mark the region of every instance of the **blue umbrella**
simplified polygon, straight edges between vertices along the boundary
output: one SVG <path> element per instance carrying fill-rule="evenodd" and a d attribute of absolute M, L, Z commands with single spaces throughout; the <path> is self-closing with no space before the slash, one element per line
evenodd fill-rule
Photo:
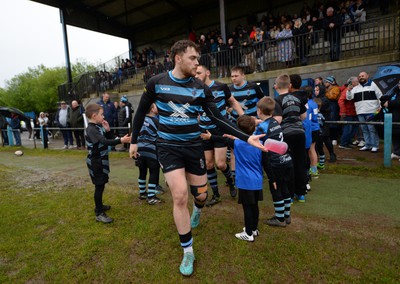
<path fill-rule="evenodd" d="M 388 65 L 379 67 L 372 79 L 379 88 L 384 96 L 391 96 L 400 80 L 400 64 L 391 64 L 393 65 Z"/>

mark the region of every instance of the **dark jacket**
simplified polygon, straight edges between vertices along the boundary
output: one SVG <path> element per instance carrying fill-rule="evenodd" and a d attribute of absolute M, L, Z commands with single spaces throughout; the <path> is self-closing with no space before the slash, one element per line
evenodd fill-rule
<path fill-rule="evenodd" d="M 114 127 L 116 124 L 117 117 L 117 113 L 113 101 L 112 103 L 110 99 L 109 101 L 105 103 L 101 98 L 97 103 L 98 104 L 101 106 L 102 106 L 104 113 L 104 119 L 108 122 L 110 127 Z"/>
<path fill-rule="evenodd" d="M 77 108 L 73 109 L 71 107 L 70 124 L 71 128 L 83 128 L 84 126 L 83 111 L 80 105 Z"/>

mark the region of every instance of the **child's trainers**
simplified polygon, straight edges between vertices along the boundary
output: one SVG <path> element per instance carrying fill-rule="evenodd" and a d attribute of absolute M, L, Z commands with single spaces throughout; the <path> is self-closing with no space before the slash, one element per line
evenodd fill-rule
<path fill-rule="evenodd" d="M 244 231 L 241 232 L 236 234 L 235 233 L 235 237 L 241 240 L 247 241 L 250 242 L 254 242 L 254 238 L 253 233 L 251 236 L 247 235 L 248 234 Z"/>
<path fill-rule="evenodd" d="M 230 190 L 230 194 L 232 198 L 235 198 L 237 194 L 237 189 L 234 184 L 228 184 L 229 190 Z"/>
<path fill-rule="evenodd" d="M 254 237 L 258 237 L 259 235 L 259 230 L 257 229 L 253 231 L 252 232 Z M 246 230 L 246 229 L 244 226 L 243 229 L 244 233 Z"/>
<path fill-rule="evenodd" d="M 214 194 L 210 200 L 206 202 L 206 206 L 209 207 L 211 207 L 216 204 L 220 202 L 221 202 L 221 200 L 220 196 L 216 196 Z"/>
<path fill-rule="evenodd" d="M 99 222 L 105 223 L 109 223 L 113 222 L 113 219 L 106 215 L 107 214 L 103 212 L 103 213 L 100 214 L 96 216 L 96 221 Z"/>
<path fill-rule="evenodd" d="M 320 163 L 318 163 L 317 166 L 317 168 L 321 170 L 325 169 L 325 165 Z"/>
<path fill-rule="evenodd" d="M 149 205 L 153 205 L 161 203 L 161 199 L 157 198 L 159 197 L 154 196 L 152 197 L 147 198 L 147 202 Z"/>
<path fill-rule="evenodd" d="M 140 194 L 138 198 L 140 200 L 147 200 L 147 193 L 143 193 L 145 194 Z"/>
<path fill-rule="evenodd" d="M 157 195 L 165 193 L 165 189 L 160 185 L 157 185 L 156 188 L 155 194 Z"/>
<path fill-rule="evenodd" d="M 296 195 L 295 193 L 295 200 L 296 198 L 298 202 L 304 203 L 305 201 L 305 196 L 303 195 Z"/>
<path fill-rule="evenodd" d="M 276 216 L 273 217 L 265 221 L 265 225 L 266 224 L 270 226 L 282 227 L 286 227 L 286 222 L 284 221 L 279 221 L 276 217 Z"/>
<path fill-rule="evenodd" d="M 180 266 L 180 271 L 182 275 L 186 276 L 190 276 L 193 272 L 193 266 L 195 259 L 195 257 L 193 253 L 191 252 L 187 252 L 185 253 Z"/>

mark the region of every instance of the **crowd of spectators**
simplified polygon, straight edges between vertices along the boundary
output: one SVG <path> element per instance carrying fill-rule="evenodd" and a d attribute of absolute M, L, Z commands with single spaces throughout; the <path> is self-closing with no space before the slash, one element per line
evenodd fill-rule
<path fill-rule="evenodd" d="M 246 72 L 263 72 L 267 70 L 266 50 L 272 46 L 278 46 L 278 53 L 273 55 L 276 60 L 285 64 L 282 66 L 290 67 L 295 64 L 302 65 L 308 65 L 308 56 L 312 45 L 319 43 L 321 34 L 330 44 L 330 58 L 332 62 L 340 59 L 340 40 L 344 33 L 352 31 L 361 32 L 360 23 L 366 21 L 367 9 L 376 4 L 374 0 L 357 0 L 353 1 L 333 0 L 317 0 L 310 6 L 305 0 L 301 10 L 297 13 L 291 14 L 284 12 L 275 13 L 268 11 L 258 19 L 256 14 L 249 15 L 246 20 L 246 25 L 239 23 L 228 35 L 225 43 L 218 29 L 198 33 L 192 28 L 189 34 L 189 39 L 198 43 L 201 48 L 201 64 L 207 66 L 210 70 L 214 68 L 219 78 L 229 76 L 229 71 L 232 66 L 240 65 L 246 68 Z M 172 69 L 172 64 L 167 51 L 162 59 L 151 46 L 140 51 L 136 51 L 132 59 L 123 59 L 113 72 L 99 71 L 96 75 L 96 81 L 101 91 L 113 88 L 131 76 L 140 73 L 145 83 L 153 76 Z M 388 1 L 379 1 L 382 13 L 388 10 Z M 333 8 L 333 15 L 329 14 L 328 8 Z"/>

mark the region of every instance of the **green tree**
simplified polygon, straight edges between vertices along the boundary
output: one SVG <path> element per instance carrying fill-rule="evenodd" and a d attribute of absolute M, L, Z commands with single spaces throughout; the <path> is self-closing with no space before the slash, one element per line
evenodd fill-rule
<path fill-rule="evenodd" d="M 60 67 L 48 68 L 42 65 L 40 65 L 34 68 L 28 68 L 28 71 L 15 76 L 7 82 L 5 89 L 0 89 L 0 104 L 4 106 L 10 106 L 15 107 L 25 112 L 32 111 L 36 113 L 43 111 L 53 112 L 57 109 L 58 95 L 58 86 L 66 82 L 67 78 L 65 67 Z M 83 73 L 94 71 L 95 67 L 85 62 L 78 62 L 72 65 L 72 75 L 75 77 Z"/>

